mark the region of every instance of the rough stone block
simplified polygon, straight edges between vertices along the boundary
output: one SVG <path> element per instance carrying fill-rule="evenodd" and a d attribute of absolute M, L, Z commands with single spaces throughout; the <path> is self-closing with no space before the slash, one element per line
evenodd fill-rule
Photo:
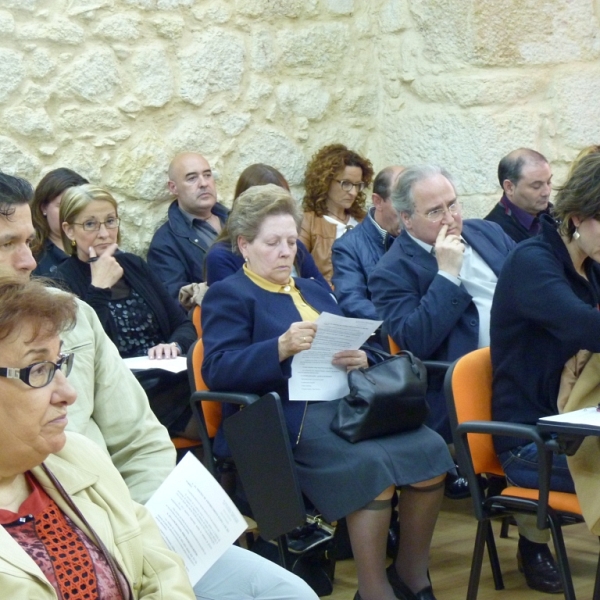
<path fill-rule="evenodd" d="M 51 134 L 52 130 L 52 124 L 48 115 L 43 108 L 31 108 L 23 106 L 16 106 L 8 109 L 4 111 L 4 123 L 13 132 L 26 137 L 45 138 Z"/>
<path fill-rule="evenodd" d="M 354 0 L 326 0 L 325 6 L 329 12 L 338 15 L 351 15 L 354 10 Z"/>
<path fill-rule="evenodd" d="M 229 21 L 231 17 L 231 8 L 221 3 L 214 5 L 205 6 L 204 4 L 201 6 L 195 5 L 191 7 L 191 12 L 195 19 L 203 23 L 209 22 L 217 25 L 221 25 Z"/>
<path fill-rule="evenodd" d="M 213 28 L 196 35 L 191 43 L 178 53 L 180 90 L 180 95 L 183 100 L 198 106 L 202 104 L 208 94 L 223 91 L 230 91 L 235 98 L 238 92 L 244 70 L 244 63 L 245 53 L 243 41 L 238 35 L 222 29 Z"/>
<path fill-rule="evenodd" d="M 56 68 L 56 62 L 47 49 L 43 48 L 35 48 L 28 57 L 29 61 L 27 66 L 29 75 L 34 78 L 44 78 Z"/>
<path fill-rule="evenodd" d="M 0 171 L 12 175 L 17 175 L 32 181 L 37 178 L 40 167 L 40 162 L 34 155 L 19 147 L 13 140 L 6 136 L 0 136 Z"/>
<path fill-rule="evenodd" d="M 91 182 L 108 188 L 112 190 L 106 179 L 103 175 L 103 169 L 107 164 L 109 160 L 109 156 L 96 149 L 87 141 L 72 141 L 59 148 L 55 156 L 55 161 L 51 168 L 58 168 L 67 165 L 71 169 L 80 174 Z"/>
<path fill-rule="evenodd" d="M 156 0 L 124 0 L 126 5 L 130 5 L 146 10 L 150 10 L 156 7 Z"/>
<path fill-rule="evenodd" d="M 100 102 L 112 99 L 121 81 L 118 62 L 111 49 L 104 47 L 99 47 L 95 49 L 90 48 L 74 63 L 65 79 L 71 90 L 81 97 L 91 102 Z"/>
<path fill-rule="evenodd" d="M 76 16 L 91 12 L 103 8 L 112 8 L 114 5 L 114 0 L 70 0 L 67 5 L 67 16 Z"/>
<path fill-rule="evenodd" d="M 278 86 L 276 93 L 280 110 L 285 114 L 291 113 L 297 116 L 304 117 L 310 120 L 319 120 L 323 118 L 330 102 L 330 94 L 320 82 L 306 80 L 293 83 L 288 83 Z"/>
<path fill-rule="evenodd" d="M 291 31 L 278 32 L 277 39 L 280 50 L 281 60 L 285 66 L 293 68 L 298 74 L 321 78 L 337 72 L 340 63 L 348 47 L 349 30 L 346 24 L 336 23 L 317 24 L 312 27 Z"/>
<path fill-rule="evenodd" d="M 9 11 L 0 10 L 0 34 L 11 34 L 15 29 L 15 23 L 13 15 Z"/>
<path fill-rule="evenodd" d="M 135 41 L 140 35 L 140 19 L 138 15 L 130 13 L 119 13 L 100 20 L 95 28 L 95 33 L 102 37 L 123 42 L 126 41 Z"/>
<path fill-rule="evenodd" d="M 189 7 L 194 4 L 194 0 L 157 0 L 156 8 L 160 10 L 167 10 L 176 9 L 180 7 Z"/>
<path fill-rule="evenodd" d="M 267 20 L 272 17 L 279 17 L 296 18 L 313 14 L 317 6 L 317 0 L 236 0 L 236 13 L 243 15 Z"/>
<path fill-rule="evenodd" d="M 80 45 L 84 40 L 84 29 L 77 24 L 65 18 L 57 17 L 49 21 L 43 22 L 37 21 L 33 21 L 17 26 L 16 34 L 19 39 L 26 40 L 47 40 L 58 43 L 72 45 Z"/>
<path fill-rule="evenodd" d="M 408 3 L 404 0 L 387 0 L 381 9 L 378 22 L 380 30 L 384 33 L 394 33 L 406 29 L 410 26 L 410 17 L 408 9 Z"/>
<path fill-rule="evenodd" d="M 180 114 L 174 121 L 173 126 L 168 129 L 168 133 L 165 140 L 168 146 L 171 150 L 171 157 L 180 152 L 189 151 L 195 151 L 206 156 L 218 153 L 218 151 L 223 135 L 216 125 L 216 119 L 200 119 L 189 114 Z"/>
<path fill-rule="evenodd" d="M 181 37 L 185 25 L 185 21 L 181 15 L 171 15 L 161 14 L 159 19 L 158 17 L 152 20 L 152 23 L 160 36 L 171 40 L 177 39 Z"/>
<path fill-rule="evenodd" d="M 578 150 L 588 145 L 600 143 L 600 120 L 598 106 L 600 95 L 600 69 L 596 66 L 585 67 L 581 66 L 576 71 L 566 70 L 558 72 L 554 78 L 550 92 L 552 107 L 552 113 L 555 117 L 557 137 L 565 145 Z"/>
<path fill-rule="evenodd" d="M 2 8 L 15 9 L 31 12 L 35 10 L 38 4 L 38 0 L 2 0 Z"/>
<path fill-rule="evenodd" d="M 300 184 L 303 180 L 305 165 L 304 155 L 296 144 L 282 133 L 274 129 L 268 128 L 261 128 L 245 138 L 240 144 L 236 164 L 232 172 L 239 173 L 248 166 L 254 163 L 262 163 L 270 165 L 281 171 L 291 185 Z"/>
<path fill-rule="evenodd" d="M 237 136 L 247 127 L 251 119 L 251 115 L 248 113 L 235 113 L 233 114 L 225 114 L 220 120 L 221 128 L 226 135 L 231 136 Z"/>
<path fill-rule="evenodd" d="M 172 69 L 165 49 L 160 45 L 141 47 L 133 54 L 131 74 L 133 81 L 133 89 L 144 106 L 157 107 L 164 106 L 171 98 L 174 92 L 174 85 Z"/>
<path fill-rule="evenodd" d="M 24 103 L 31 107 L 43 107 L 50 98 L 50 89 L 45 86 L 41 86 L 31 83 L 29 83 L 25 88 L 23 92 L 23 99 Z"/>
<path fill-rule="evenodd" d="M 268 72 L 274 67 L 276 59 L 273 46 L 273 37 L 271 32 L 267 30 L 263 30 L 254 33 L 252 37 L 252 45 L 251 49 L 252 67 L 258 72 Z"/>
<path fill-rule="evenodd" d="M 12 92 L 17 89 L 25 75 L 25 71 L 23 59 L 23 55 L 19 52 L 4 48 L 0 48 L 0 102 L 5 102 Z"/>
<path fill-rule="evenodd" d="M 97 107 L 91 108 L 72 105 L 63 107 L 59 110 L 57 121 L 57 126 L 66 131 L 74 132 L 85 131 L 102 131 L 119 129 L 123 123 L 120 113 L 117 109 L 110 107 Z"/>
<path fill-rule="evenodd" d="M 273 86 L 266 81 L 258 79 L 252 79 L 246 91 L 246 108 L 249 110 L 255 110 L 260 107 L 263 103 L 273 92 Z"/>
<path fill-rule="evenodd" d="M 549 84 L 548 77 L 545 72 L 524 72 L 519 75 L 498 73 L 483 71 L 466 75 L 457 74 L 417 77 L 410 89 L 425 101 L 456 104 L 462 106 L 472 106 L 502 103 L 509 104 L 526 98 L 540 91 Z"/>

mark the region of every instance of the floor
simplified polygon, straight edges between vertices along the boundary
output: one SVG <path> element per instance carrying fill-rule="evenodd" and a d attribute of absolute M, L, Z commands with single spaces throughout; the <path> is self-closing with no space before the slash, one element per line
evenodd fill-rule
<path fill-rule="evenodd" d="M 466 595 L 476 524 L 471 514 L 471 500 L 452 501 L 446 499 L 439 518 L 432 546 L 430 571 L 437 600 L 464 600 Z M 516 557 L 516 528 L 510 527 L 509 539 L 499 539 L 499 522 L 494 527 L 505 586 L 505 590 L 495 591 L 486 553 L 483 564 L 478 600 L 545 600 L 564 597 L 536 592 L 526 586 L 523 576 L 517 570 Z M 591 600 L 599 548 L 598 538 L 592 535 L 583 523 L 564 528 L 564 534 L 578 600 Z M 330 600 L 352 600 L 357 589 L 355 568 L 352 560 L 337 562 L 333 594 L 326 598 Z"/>

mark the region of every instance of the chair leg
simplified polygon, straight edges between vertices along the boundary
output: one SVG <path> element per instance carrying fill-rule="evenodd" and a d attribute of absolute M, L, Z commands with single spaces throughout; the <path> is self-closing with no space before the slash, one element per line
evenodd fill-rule
<path fill-rule="evenodd" d="M 510 517 L 504 517 L 501 522 L 501 526 L 500 537 L 504 539 L 508 538 L 508 535 L 510 523 Z"/>
<path fill-rule="evenodd" d="M 490 564 L 494 581 L 495 589 L 500 590 L 504 589 L 503 579 L 498 556 L 495 541 L 492 525 L 490 521 L 487 522 L 486 542 Z"/>
<path fill-rule="evenodd" d="M 576 600 L 571 573 L 563 537 L 561 525 L 554 515 L 548 513 L 548 520 L 550 527 L 557 557 L 557 565 L 563 586 L 565 599 L 568 600 Z"/>
<path fill-rule="evenodd" d="M 467 594 L 467 600 L 476 600 L 477 596 L 483 559 L 483 555 L 487 534 L 487 530 L 490 526 L 490 521 L 479 521 L 478 523 L 473 554 Z"/>

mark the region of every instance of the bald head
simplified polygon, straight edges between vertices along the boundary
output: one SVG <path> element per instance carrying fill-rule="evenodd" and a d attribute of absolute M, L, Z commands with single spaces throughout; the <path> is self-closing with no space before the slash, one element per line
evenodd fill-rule
<path fill-rule="evenodd" d="M 391 201 L 391 192 L 400 174 L 404 171 L 404 167 L 400 166 L 388 166 L 381 170 L 374 179 L 373 187 L 372 202 L 375 208 L 373 217 L 379 226 L 393 236 L 398 236 L 400 229 L 400 219 L 399 214 L 394 207 Z"/>
<path fill-rule="evenodd" d="M 211 210 L 217 201 L 215 184 L 211 168 L 207 160 L 201 154 L 186 152 L 175 156 L 169 165 L 168 174 L 168 187 L 170 191 L 177 199 L 181 209 L 197 218 L 205 219 L 210 216 Z"/>
<path fill-rule="evenodd" d="M 499 182 L 507 198 L 518 207 L 532 215 L 536 215 L 548 207 L 551 190 L 551 184 L 552 174 L 550 166 L 546 158 L 537 151 L 526 148 L 520 148 L 511 152 L 500 160 L 498 168 L 498 176 Z"/>

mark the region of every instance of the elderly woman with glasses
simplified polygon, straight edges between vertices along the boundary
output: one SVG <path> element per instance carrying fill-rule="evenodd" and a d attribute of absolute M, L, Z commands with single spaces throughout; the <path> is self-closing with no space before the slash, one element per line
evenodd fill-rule
<path fill-rule="evenodd" d="M 195 328 L 179 305 L 169 296 L 162 283 L 154 274 L 142 258 L 119 250 L 120 235 L 117 203 L 110 193 L 91 184 L 69 188 L 63 195 L 60 210 L 64 245 L 72 256 L 57 269 L 57 278 L 65 283 L 78 296 L 94 308 L 107 334 L 115 344 L 123 358 L 147 355 L 152 359 L 169 359 L 186 352 L 196 338 Z M 164 425 L 173 433 L 185 433 L 191 414 L 188 404 L 189 390 L 187 374 L 177 375 L 155 369 L 136 374 L 148 394 L 152 408 Z"/>
<path fill-rule="evenodd" d="M 4 598 L 35 598 L 39 599 L 78 598 L 127 600 L 144 599 L 194 600 L 195 596 L 180 558 L 167 549 L 152 518 L 144 507 L 133 502 L 124 482 L 106 454 L 94 443 L 78 434 L 65 432 L 68 408 L 77 397 L 66 378 L 73 364 L 73 354 L 61 354 L 60 333 L 74 324 L 77 310 L 73 296 L 46 287 L 38 281 L 2 278 L 0 283 L 0 595 Z"/>
<path fill-rule="evenodd" d="M 301 226 L 299 238 L 311 253 L 317 266 L 325 278 L 330 284 L 333 273 L 331 251 L 334 241 L 363 220 L 366 215 L 364 189 L 370 185 L 373 175 L 372 162 L 340 144 L 333 144 L 322 148 L 313 156 L 307 167 L 305 174 L 305 195 L 303 201 L 304 214 Z"/>

